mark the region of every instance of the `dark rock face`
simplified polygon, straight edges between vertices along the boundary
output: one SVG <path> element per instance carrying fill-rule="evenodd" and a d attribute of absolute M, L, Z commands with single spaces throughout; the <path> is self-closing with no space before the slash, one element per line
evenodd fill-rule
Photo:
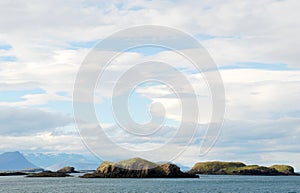
<path fill-rule="evenodd" d="M 134 158 L 116 163 L 110 162 L 103 162 L 97 169 L 95 173 L 90 174 L 86 174 L 81 177 L 86 178 L 141 178 L 197 178 L 198 176 L 194 174 L 190 174 L 182 172 L 179 167 L 173 164 L 168 164 L 170 163 L 159 165 L 140 158 Z"/>
<path fill-rule="evenodd" d="M 173 164 L 163 164 L 158 167 L 161 168 L 163 170 L 163 174 L 167 177 L 174 178 L 197 178 L 200 177 L 194 174 L 192 174 L 192 175 L 181 171 L 179 167 L 177 165 Z"/>
<path fill-rule="evenodd" d="M 285 165 L 276 165 L 268 167 L 255 165 L 248 165 L 248 166 L 243 163 L 239 162 L 199 162 L 198 164 L 197 162 L 189 172 L 191 174 L 205 174 L 226 175 L 266 175 L 270 176 L 275 175 L 299 175 L 295 173 L 293 167 Z"/>
<path fill-rule="evenodd" d="M 75 168 L 70 166 L 65 166 L 67 167 L 64 167 L 58 170 L 57 173 L 77 173 L 79 172 L 75 171 Z"/>
<path fill-rule="evenodd" d="M 45 171 L 43 172 L 37 173 L 28 175 L 27 177 L 69 177 L 70 175 L 65 173 L 53 172 L 49 171 Z"/>

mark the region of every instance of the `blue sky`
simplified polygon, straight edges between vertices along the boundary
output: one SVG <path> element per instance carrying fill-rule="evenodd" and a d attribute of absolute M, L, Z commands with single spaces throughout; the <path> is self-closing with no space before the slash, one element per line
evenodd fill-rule
<path fill-rule="evenodd" d="M 3 43 L 0 42 L 0 50 L 10 50 L 12 48 L 11 45 L 10 45 Z"/>
<path fill-rule="evenodd" d="M 1 143 L 0 152 L 13 151 L 48 153 L 58 152 L 86 154 L 87 150 L 78 135 L 73 115 L 72 98 L 74 84 L 79 67 L 84 59 L 97 43 L 118 31 L 130 27 L 148 24 L 168 26 L 183 31 L 197 39 L 208 52 L 218 67 L 224 84 L 226 100 L 226 112 L 221 134 L 216 144 L 205 157 L 196 157 L 204 130 L 199 130 L 198 144 L 192 144 L 183 155 L 177 158 L 178 162 L 188 165 L 200 160 L 231 160 L 262 164 L 285 163 L 294 165 L 300 170 L 300 151 L 298 150 L 300 133 L 299 101 L 300 95 L 299 35 L 300 31 L 298 6 L 300 1 L 293 0 L 279 1 L 271 0 L 246 2 L 231 0 L 225 2 L 213 1 L 206 2 L 196 1 L 84 1 L 63 2 L 55 1 L 37 3 L 38 10 L 29 6 L 32 2 L 20 1 L 17 5 L 5 0 L 0 3 L 0 21 L 0 137 Z M 135 64 L 146 61 L 161 61 L 172 65 L 187 77 L 197 93 L 203 120 L 197 124 L 204 126 L 209 123 L 211 107 L 208 89 L 202 74 L 195 70 L 189 62 L 169 49 L 158 47 L 146 46 L 128 50 L 113 61 L 105 74 L 104 84 L 95 95 L 95 108 L 99 119 L 105 128 L 114 128 L 115 122 L 111 106 L 113 86 L 122 73 Z M 130 114 L 135 121 L 142 123 L 149 121 L 149 108 L 154 101 L 163 104 L 166 110 L 166 126 L 176 128 L 180 123 L 180 104 L 165 85 L 149 84 L 137 88 L 129 100 Z M 115 132 L 113 136 L 121 143 L 132 145 L 149 145 L 129 136 L 122 136 Z M 167 141 L 168 133 L 153 139 L 153 147 L 160 140 Z M 123 156 L 120 152 L 115 152 L 113 159 Z M 183 44 L 182 50 L 192 49 Z M 152 158 L 159 160 L 162 155 L 158 155 Z M 159 112 L 153 115 L 160 116 Z"/>

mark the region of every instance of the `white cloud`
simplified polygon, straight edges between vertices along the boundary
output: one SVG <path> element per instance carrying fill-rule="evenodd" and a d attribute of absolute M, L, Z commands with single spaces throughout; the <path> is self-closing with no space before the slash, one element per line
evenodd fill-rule
<path fill-rule="evenodd" d="M 75 153 L 73 152 L 80 153 L 86 153 L 86 148 L 79 137 L 77 136 L 64 135 L 56 136 L 51 135 L 51 133 L 47 132 L 43 133 L 28 137 L 29 136 L 0 136 L 1 143 L 0 148 L 3 151 L 12 151 L 19 150 L 23 152 L 54 152 Z"/>
<path fill-rule="evenodd" d="M 31 109 L 33 105 L 47 105 L 51 101 L 71 101 L 73 86 L 78 68 L 90 48 L 72 48 L 71 42 L 95 41 L 106 37 L 113 32 L 135 25 L 150 24 L 165 25 L 183 30 L 195 36 L 200 39 L 205 38 L 201 42 L 209 51 L 219 67 L 238 63 L 253 62 L 270 64 L 270 68 L 265 70 L 249 69 L 239 69 L 221 70 L 221 74 L 225 84 L 227 104 L 226 118 L 238 122 L 240 128 L 234 128 L 232 132 L 245 139 L 245 141 L 239 141 L 224 148 L 217 147 L 209 154 L 207 159 L 221 159 L 220 155 L 229 160 L 237 158 L 252 162 L 256 162 L 249 157 L 259 157 L 261 162 L 275 162 L 287 156 L 285 161 L 289 162 L 288 158 L 293 159 L 292 163 L 299 163 L 296 140 L 299 128 L 294 126 L 294 118 L 298 118 L 300 109 L 297 101 L 300 97 L 299 88 L 299 71 L 272 70 L 272 64 L 285 64 L 290 68 L 299 68 L 299 35 L 300 31 L 299 18 L 299 1 L 295 0 L 277 1 L 273 0 L 253 1 L 243 1 L 233 0 L 204 2 L 200 1 L 140 1 L 136 0 L 117 2 L 90 1 L 86 2 L 78 1 L 34 1 L 30 2 L 18 1 L 0 1 L 0 41 L 12 46 L 10 50 L 0 50 L 0 56 L 16 56 L 17 62 L 0 61 L 0 87 L 2 91 L 41 89 L 46 92 L 42 94 L 25 94 L 20 102 L 13 102 L 1 101 L 0 106 L 29 107 L 30 109 L 18 109 L 10 117 L 2 118 L 0 131 L 2 135 L 15 134 L 25 127 L 33 128 L 31 132 L 37 136 L 30 138 L 1 136 L 1 149 L 9 149 L 12 141 L 16 141 L 16 148 L 21 147 L 25 149 L 34 147 L 42 151 L 44 146 L 48 144 L 50 148 L 60 151 L 78 151 L 81 147 L 77 139 L 67 136 L 56 136 L 38 133 L 70 123 L 70 119 L 62 115 Z M 106 80 L 114 80 L 125 70 L 136 63 L 153 59 L 170 63 L 177 67 L 189 65 L 184 59 L 173 53 L 165 51 L 153 56 L 145 56 L 135 53 L 126 53 L 115 61 L 115 65 L 107 71 Z M 180 114 L 175 109 L 178 104 L 174 97 L 169 95 L 164 87 L 153 87 L 138 90 L 145 97 L 150 98 L 154 101 L 163 103 L 168 111 L 167 116 L 171 119 L 180 120 Z M 200 104 L 205 115 L 204 120 L 209 120 L 209 105 L 207 89 L 199 74 L 189 75 L 189 80 L 199 94 Z M 255 149 L 252 143 L 244 142 L 262 135 L 267 135 L 265 140 L 260 139 L 259 143 L 264 145 L 263 150 L 278 149 L 278 154 L 271 152 L 263 153 L 247 151 Z M 111 96 L 113 81 L 109 84 L 105 85 L 102 93 L 96 93 L 103 97 Z M 274 132 L 274 122 L 287 130 L 276 130 L 275 135 L 282 135 L 282 138 L 274 139 L 266 133 Z M 198 159 L 189 154 L 183 162 L 189 163 Z M 25 117 L 28 121 L 24 124 L 13 120 L 23 121 Z M 8 115 L 2 108 L 1 116 Z M 256 124 L 250 123 L 245 120 L 255 120 Z M 246 134 L 241 128 L 248 128 Z M 244 144 L 244 148 L 236 148 Z M 221 139 L 220 144 L 226 144 Z M 246 151 L 249 155 L 242 154 Z M 60 95 L 64 91 L 64 96 Z"/>
<path fill-rule="evenodd" d="M 73 119 L 67 116 L 60 114 L 56 113 L 52 113 L 36 109 L 28 108 L 0 108 L 0 135 L 11 136 L 22 136 L 33 135 L 54 129 L 58 127 L 63 127 L 73 123 Z"/>
<path fill-rule="evenodd" d="M 45 2 L 35 2 L 35 6 L 29 6 L 26 2 L 12 3 L 8 1 L 1 1 L 3 18 L 8 18 L 1 21 L 1 39 L 12 46 L 12 50 L 6 51 L 18 58 L 18 63 L 5 63 L 1 64 L 2 69 L 1 76 L 5 82 L 20 82 L 37 81 L 43 84 L 47 92 L 66 91 L 70 94 L 78 66 L 87 52 L 87 49 L 75 50 L 66 50 L 70 41 L 87 41 L 104 38 L 112 32 L 133 25 L 146 24 L 163 24 L 181 29 L 195 35 L 200 34 L 208 34 L 215 38 L 202 42 L 206 47 L 220 66 L 246 61 L 252 61 L 270 63 L 285 63 L 293 67 L 298 67 L 297 41 L 299 32 L 296 7 L 299 1 L 268 1 L 250 2 L 231 1 L 223 2 L 213 1 L 204 3 L 191 1 L 177 2 L 168 1 L 164 2 L 135 1 L 131 2 L 126 1 L 118 3 L 92 2 L 83 3 L 79 1 L 63 3 L 59 1 Z M 176 58 L 169 57 L 169 61 L 176 61 Z M 118 4 L 123 5 L 118 8 Z M 9 69 L 19 69 L 13 71 Z M 167 53 L 166 57 L 171 56 Z"/>
<path fill-rule="evenodd" d="M 225 85 L 227 104 L 227 117 L 230 119 L 240 119 L 244 120 L 251 119 L 263 119 L 268 118 L 270 119 L 282 116 L 288 116 L 289 112 L 294 112 L 299 111 L 298 98 L 300 97 L 299 88 L 300 88 L 299 71 L 273 71 L 249 69 L 243 70 L 225 70 L 221 72 Z"/>

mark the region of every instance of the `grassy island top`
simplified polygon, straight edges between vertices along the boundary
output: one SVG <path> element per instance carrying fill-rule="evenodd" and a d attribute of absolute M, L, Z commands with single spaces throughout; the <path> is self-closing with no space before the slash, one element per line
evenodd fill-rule
<path fill-rule="evenodd" d="M 232 175 L 299 175 L 296 173 L 294 173 L 294 169 L 292 166 L 286 165 L 273 165 L 269 167 L 256 165 L 247 165 L 241 162 L 229 162 L 213 161 L 211 162 L 200 162 L 196 163 L 193 167 L 189 172 L 189 173 L 196 174 L 212 174 L 227 175 L 225 174 Z"/>

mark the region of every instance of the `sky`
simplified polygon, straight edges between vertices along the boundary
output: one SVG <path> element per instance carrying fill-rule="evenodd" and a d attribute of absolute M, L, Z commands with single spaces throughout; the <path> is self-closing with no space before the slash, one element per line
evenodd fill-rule
<path fill-rule="evenodd" d="M 81 0 L 69 1 L 19 1 L 1 0 L 0 5 L 0 152 L 13 151 L 47 153 L 68 153 L 91 154 L 79 135 L 74 118 L 73 92 L 77 74 L 84 60 L 95 46 L 112 34 L 130 27 L 145 25 L 162 25 L 182 31 L 197 39 L 213 59 L 218 68 L 225 90 L 225 113 L 220 135 L 212 149 L 204 156 L 198 156 L 199 146 L 205 131 L 201 128 L 210 123 L 212 107 L 209 89 L 205 83 L 202 73 L 192 68 L 191 63 L 171 50 L 151 47 L 130 50 L 119 55 L 106 70 L 100 85 L 95 91 L 95 107 L 99 122 L 113 142 L 130 149 L 139 149 L 158 148 L 170 138 L 175 136 L 179 122 L 192 120 L 182 120 L 180 102 L 169 86 L 159 83 L 145 83 L 138 85 L 128 101 L 130 115 L 135 122 L 144 123 L 150 120 L 149 106 L 157 102 L 164 105 L 166 120 L 164 128 L 154 138 L 141 139 L 123 132 L 117 125 L 112 112 L 111 103 L 113 99 L 111 92 L 119 77 L 134 64 L 149 61 L 160 61 L 173 65 L 184 75 L 195 90 L 202 120 L 192 124 L 200 125 L 198 136 L 175 161 L 189 166 L 198 161 L 216 160 L 233 161 L 242 161 L 248 164 L 258 164 L 267 165 L 283 163 L 293 165 L 300 172 L 300 66 L 299 61 L 300 41 L 299 0 L 265 0 L 243 1 L 236 0 L 186 1 L 175 0 L 157 1 L 98 1 L 94 0 L 86 1 Z M 107 144 L 103 145 L 103 154 L 111 152 L 110 159 L 119 159 L 127 156 Z M 181 148 L 180 138 L 176 143 L 171 144 L 170 148 Z M 149 155 L 156 160 L 162 159 L 163 154 Z M 161 111 L 154 108 L 151 112 L 159 118 Z M 189 102 L 187 97 L 180 100 Z M 175 81 L 170 77 L 170 84 Z M 149 73 L 151 69 L 144 70 Z"/>

